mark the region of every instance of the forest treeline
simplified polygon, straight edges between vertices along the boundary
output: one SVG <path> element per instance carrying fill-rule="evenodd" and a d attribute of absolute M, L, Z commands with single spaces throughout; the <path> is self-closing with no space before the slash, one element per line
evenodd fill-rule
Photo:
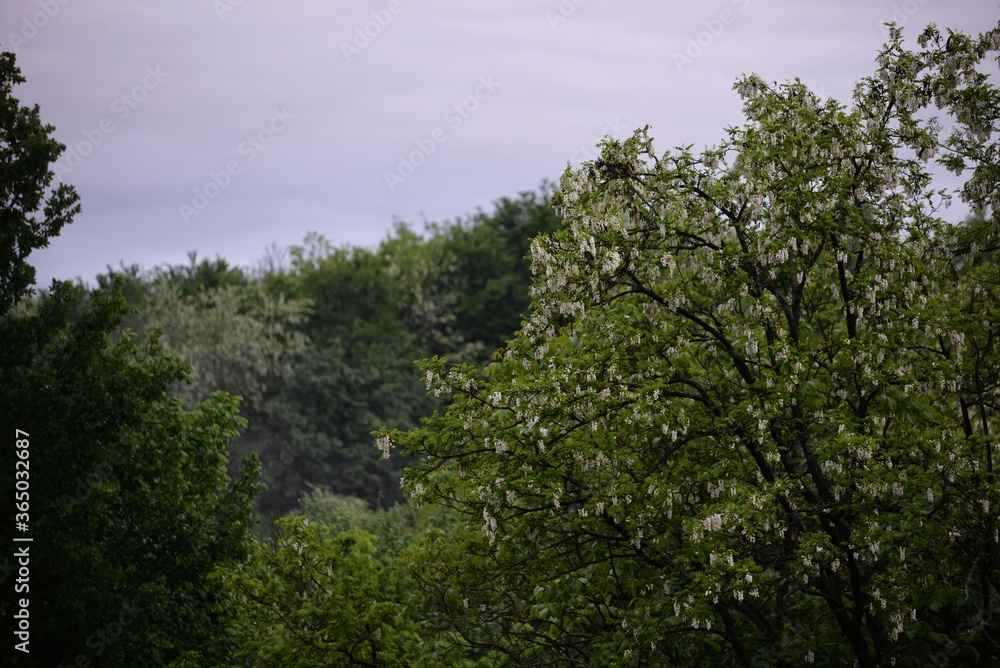
<path fill-rule="evenodd" d="M 365 500 L 372 507 L 385 508 L 405 500 L 400 488 L 403 459 L 380 461 L 371 433 L 380 427 L 409 428 L 444 404 L 428 395 L 415 361 L 436 356 L 483 367 L 518 328 L 529 303 L 529 243 L 537 234 L 554 232 L 559 222 L 548 201 L 552 187 L 544 182 L 539 190 L 497 200 L 489 213 L 481 210 L 452 222 L 428 224 L 422 235 L 400 221 L 375 249 L 335 246 L 319 232 L 308 235 L 301 245 L 269 248 L 253 269 L 231 265 L 223 258 L 207 259 L 190 252 L 188 263 L 147 269 L 126 264 L 98 275 L 96 288 L 121 290 L 131 311 L 122 325 L 144 338 L 159 330 L 164 347 L 192 365 L 191 376 L 171 389 L 191 409 L 219 390 L 242 398 L 240 413 L 249 423 L 232 445 L 233 462 L 254 451 L 262 462 L 261 480 L 268 486 L 256 503 L 261 514 L 273 518 L 296 508 L 300 497 L 316 488 Z M 73 287 L 78 312 L 87 309 L 91 287 L 79 279 Z"/>

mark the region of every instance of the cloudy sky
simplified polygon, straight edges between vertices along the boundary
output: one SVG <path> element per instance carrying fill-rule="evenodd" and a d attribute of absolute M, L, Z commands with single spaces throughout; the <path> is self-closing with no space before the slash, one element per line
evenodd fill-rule
<path fill-rule="evenodd" d="M 612 0 L 500 0 L 462 3 L 433 0 L 296 1 L 234 0 L 4 0 L 0 6 L 0 49 L 14 51 L 27 83 L 14 89 L 22 103 L 40 104 L 43 121 L 56 126 L 55 136 L 69 147 L 56 171 L 81 194 L 83 212 L 49 247 L 32 255 L 42 286 L 54 278 L 92 278 L 107 265 L 183 263 L 189 250 L 252 267 L 270 243 L 299 244 L 308 231 L 319 231 L 334 243 L 371 246 L 386 236 L 395 218 L 414 223 L 451 220 L 558 177 L 567 166 L 593 157 L 595 144 L 606 134 L 621 138 L 648 123 L 658 148 L 719 142 L 727 125 L 740 123 L 740 100 L 731 87 L 741 73 L 757 72 L 773 82 L 799 77 L 812 88 L 847 102 L 856 79 L 870 73 L 888 20 L 897 20 L 911 39 L 926 23 L 979 33 L 1000 19 L 997 3 L 985 0 L 854 0 L 821 3 L 784 0 L 712 0 L 703 2 Z"/>

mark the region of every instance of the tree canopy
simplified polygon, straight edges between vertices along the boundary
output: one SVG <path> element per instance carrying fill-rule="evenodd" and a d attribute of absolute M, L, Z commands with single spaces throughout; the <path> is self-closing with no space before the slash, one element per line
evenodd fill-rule
<path fill-rule="evenodd" d="M 1000 571 L 995 473 L 1000 381 L 997 363 L 997 221 L 991 212 L 976 225 L 950 226 L 939 214 L 951 197 L 927 172 L 930 159 L 967 177 L 959 196 L 974 209 L 997 211 L 999 92 L 980 67 L 1000 50 L 1000 26 L 977 37 L 930 28 L 911 52 L 894 26 L 874 74 L 858 83 L 851 106 L 819 98 L 798 80 L 775 86 L 752 74 L 736 82 L 747 120 L 718 145 L 695 154 L 689 146 L 658 154 L 646 128 L 624 141 L 605 140 L 601 158 L 564 174 L 553 202 L 565 225 L 531 245 L 534 277 L 530 318 L 486 375 L 433 358 L 424 364 L 428 389 L 454 399 L 447 412 L 428 419 L 419 430 L 382 432 L 379 447 L 417 457 L 404 485 L 414 499 L 449 507 L 482 527 L 424 580 L 424 599 L 442 613 L 439 628 L 455 631 L 466 645 L 491 644 L 517 665 L 920 665 L 940 655 L 983 666 L 999 659 Z M 934 107 L 946 115 L 950 130 L 923 112 Z"/>

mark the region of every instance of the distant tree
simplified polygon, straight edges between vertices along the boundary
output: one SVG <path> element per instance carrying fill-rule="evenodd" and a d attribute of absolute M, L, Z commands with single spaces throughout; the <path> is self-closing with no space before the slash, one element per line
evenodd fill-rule
<path fill-rule="evenodd" d="M 261 277 L 271 275 L 281 275 L 287 273 L 290 269 L 290 253 L 287 247 L 280 246 L 276 243 L 273 243 L 266 248 L 264 253 L 257 263 L 256 276 Z"/>
<path fill-rule="evenodd" d="M 267 397 L 276 395 L 292 377 L 307 348 L 308 338 L 298 329 L 307 320 L 310 302 L 269 295 L 260 283 L 203 286 L 196 291 L 182 290 L 168 280 L 161 279 L 155 286 L 146 308 L 145 316 L 149 325 L 162 328 L 165 346 L 175 354 L 192 364 L 193 370 L 190 378 L 176 388 L 178 393 L 191 407 L 219 389 L 243 397 L 250 414 L 259 414 Z"/>
<path fill-rule="evenodd" d="M 261 453 L 268 491 L 260 497 L 260 508 L 268 514 L 282 514 L 295 507 L 299 498 L 315 486 L 364 499 L 374 505 L 385 506 L 403 500 L 399 487 L 401 461 L 381 462 L 372 448 L 371 431 L 384 424 L 411 425 L 434 404 L 425 397 L 423 385 L 413 376 L 413 361 L 426 354 L 416 342 L 417 335 L 407 325 L 400 307 L 402 288 L 390 274 L 386 259 L 367 249 L 334 249 L 321 235 L 310 235 L 303 246 L 290 249 L 291 265 L 289 273 L 262 275 L 261 282 L 268 294 L 284 296 L 288 301 L 308 300 L 313 306 L 311 313 L 297 328 L 311 340 L 301 363 L 278 396 L 267 403 L 264 413 L 254 421 L 240 446 Z"/>
<path fill-rule="evenodd" d="M 434 235 L 443 238 L 445 252 L 450 264 L 447 276 L 451 294 L 456 296 L 453 328 L 461 333 L 466 341 L 482 343 L 486 357 L 506 343 L 519 328 L 530 302 L 530 263 L 528 258 L 531 240 L 540 234 L 552 233 L 559 227 L 559 219 L 549 203 L 551 184 L 543 183 L 540 193 L 524 192 L 516 199 L 501 198 L 494 203 L 494 209 L 491 213 L 480 212 L 454 224 L 432 227 Z"/>
<path fill-rule="evenodd" d="M 292 296 L 311 300 L 315 309 L 304 330 L 311 338 L 318 341 L 338 340 L 349 349 L 358 346 L 367 347 L 372 343 L 391 340 L 408 334 L 406 323 L 401 319 L 398 308 L 400 287 L 388 273 L 386 263 L 373 252 L 363 248 L 333 248 L 320 236 L 307 240 L 307 247 L 292 247 L 292 266 L 295 273 L 294 283 L 286 288 Z"/>
<path fill-rule="evenodd" d="M 426 238 L 420 236 L 403 223 L 397 222 L 394 232 L 379 245 L 378 254 L 386 263 L 386 271 L 396 284 L 399 295 L 398 307 L 401 317 L 414 337 L 414 342 L 425 354 L 446 356 L 457 361 L 475 361 L 482 355 L 483 343 L 479 341 L 467 341 L 463 333 L 456 328 L 456 309 L 461 296 L 454 286 L 456 259 L 447 246 L 448 239 L 445 233 L 438 233 Z"/>
<path fill-rule="evenodd" d="M 376 250 L 334 247 L 323 235 L 309 233 L 302 245 L 289 248 L 285 262 L 273 248 L 272 271 L 259 271 L 257 278 L 268 296 L 310 301 L 315 308 L 298 329 L 311 339 L 304 359 L 283 390 L 258 415 L 251 414 L 251 427 L 240 443 L 241 451 L 253 450 L 262 454 L 267 493 L 260 498 L 260 508 L 268 514 L 287 512 L 312 485 L 358 497 L 380 507 L 403 500 L 398 485 L 403 459 L 380 462 L 371 449 L 370 431 L 382 425 L 409 426 L 441 405 L 441 400 L 424 397 L 424 385 L 412 375 L 412 360 L 437 354 L 483 365 L 491 352 L 516 330 L 528 299 L 529 266 L 526 258 L 530 236 L 555 224 L 544 186 L 542 196 L 525 192 L 518 201 L 500 200 L 491 216 L 482 213 L 462 223 L 431 226 L 423 237 L 400 222 Z M 208 351 L 214 344 L 210 335 L 203 344 Z"/>
<path fill-rule="evenodd" d="M 268 405 L 266 418 L 248 432 L 246 445 L 261 453 L 268 490 L 261 498 L 261 509 L 282 514 L 294 507 L 299 497 L 315 487 L 362 498 L 375 507 L 385 507 L 405 500 L 399 486 L 404 460 L 381 461 L 373 448 L 372 431 L 386 424 L 412 426 L 434 403 L 423 396 L 424 385 L 414 381 L 413 366 L 405 345 L 373 346 L 350 353 L 335 342 L 310 353 L 280 396 Z"/>
<path fill-rule="evenodd" d="M 170 284 L 181 297 L 194 296 L 206 290 L 230 287 L 247 287 L 249 280 L 245 272 L 238 267 L 231 267 L 227 261 L 219 257 L 212 261 L 204 258 L 199 262 L 196 251 L 190 251 L 188 255 L 189 265 L 166 265 L 153 270 L 152 275 L 153 283 L 162 280 Z"/>

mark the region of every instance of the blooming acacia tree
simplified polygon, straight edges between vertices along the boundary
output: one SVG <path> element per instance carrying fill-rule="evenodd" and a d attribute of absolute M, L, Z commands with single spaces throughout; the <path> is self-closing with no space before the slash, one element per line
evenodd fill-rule
<path fill-rule="evenodd" d="M 565 173 L 554 201 L 565 228 L 533 244 L 534 299 L 529 319 L 485 379 L 436 359 L 425 364 L 429 390 L 456 394 L 450 410 L 411 433 L 382 433 L 379 444 L 421 457 L 403 482 L 413 496 L 453 506 L 483 530 L 422 567 L 419 578 L 442 626 L 473 644 L 499 647 L 518 665 L 916 665 L 938 654 L 985 666 L 999 657 L 998 491 L 993 470 L 998 408 L 996 222 L 955 229 L 937 215 L 954 194 L 935 187 L 926 165 L 941 150 L 940 164 L 969 177 L 959 195 L 973 207 L 997 210 L 999 92 L 977 68 L 1000 49 L 1000 26 L 980 36 L 942 35 L 932 26 L 921 35 L 921 51 L 908 51 L 894 26 L 873 76 L 858 83 L 851 108 L 818 98 L 797 81 L 774 87 L 751 75 L 736 83 L 748 122 L 699 156 L 684 148 L 658 156 L 645 129 L 623 142 L 605 141 L 601 159 Z M 922 112 L 933 105 L 947 114 L 950 131 Z"/>

